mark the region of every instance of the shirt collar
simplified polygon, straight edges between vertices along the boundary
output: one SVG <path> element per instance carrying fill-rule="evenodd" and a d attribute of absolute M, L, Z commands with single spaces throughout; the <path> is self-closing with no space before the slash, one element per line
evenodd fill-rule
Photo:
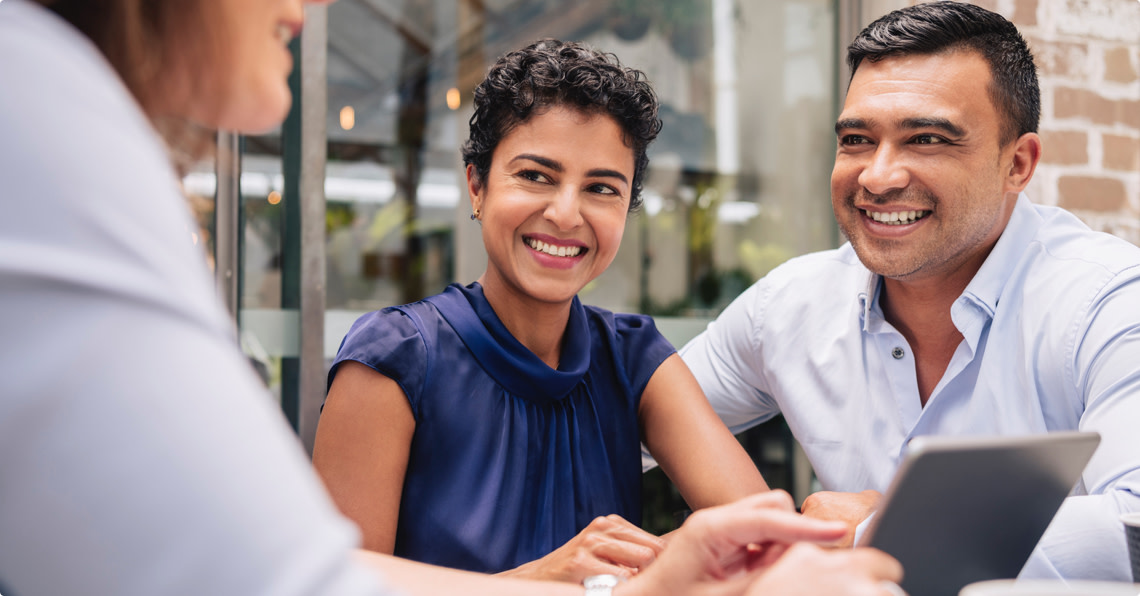
<path fill-rule="evenodd" d="M 881 283 L 881 276 L 865 269 L 860 262 L 860 266 L 866 272 L 866 279 L 858 294 L 863 332 L 874 333 L 879 331 L 884 321 L 879 301 L 879 290 Z M 852 250 L 848 244 L 847 249 Z"/>
<path fill-rule="evenodd" d="M 970 301 L 983 310 L 992 318 L 997 309 L 1000 297 L 1023 254 L 1035 236 L 1041 224 L 1041 218 L 1023 192 L 1018 198 L 1009 221 L 994 247 L 979 270 L 964 290 L 962 297 Z"/>
<path fill-rule="evenodd" d="M 1007 226 L 982 266 L 972 279 L 955 305 L 955 311 L 960 311 L 962 302 L 970 303 L 984 314 L 986 319 L 992 318 L 997 308 L 999 299 L 1021 256 L 1035 236 L 1042 220 L 1025 194 L 1020 193 Z M 869 333 L 877 332 L 885 321 L 879 303 L 881 276 L 866 270 L 866 281 L 858 293 L 863 330 Z M 955 322 L 959 321 L 959 312 L 955 312 Z"/>

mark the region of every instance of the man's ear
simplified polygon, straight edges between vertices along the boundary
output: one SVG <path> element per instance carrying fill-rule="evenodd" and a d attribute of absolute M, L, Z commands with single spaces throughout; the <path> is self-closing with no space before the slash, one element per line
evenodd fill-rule
<path fill-rule="evenodd" d="M 1019 193 L 1027 186 L 1033 175 L 1042 155 L 1042 145 L 1040 137 L 1035 133 L 1025 133 L 1013 143 L 1012 156 L 1005 179 L 1006 192 Z"/>
<path fill-rule="evenodd" d="M 482 195 L 484 184 L 479 178 L 478 174 L 473 164 L 468 164 L 466 168 L 466 180 L 469 197 L 473 214 L 480 210 L 483 199 Z"/>

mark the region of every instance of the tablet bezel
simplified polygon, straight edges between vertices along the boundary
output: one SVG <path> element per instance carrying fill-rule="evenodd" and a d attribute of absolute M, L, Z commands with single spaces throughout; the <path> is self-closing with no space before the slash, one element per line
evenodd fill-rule
<path fill-rule="evenodd" d="M 955 596 L 964 585 L 983 580 L 1016 577 L 1065 498 L 1071 494 L 1100 440 L 1098 433 L 1071 431 L 1022 436 L 920 436 L 909 442 L 903 461 L 860 544 L 876 547 L 896 557 L 903 564 L 905 577 L 901 585 L 909 594 L 925 596 Z"/>

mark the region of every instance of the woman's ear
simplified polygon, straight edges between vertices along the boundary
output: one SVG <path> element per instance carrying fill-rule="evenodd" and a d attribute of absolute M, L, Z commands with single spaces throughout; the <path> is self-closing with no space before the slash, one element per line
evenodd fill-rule
<path fill-rule="evenodd" d="M 482 205 L 484 184 L 481 180 L 473 164 L 466 165 L 466 179 L 468 192 L 473 214 L 479 214 Z"/>

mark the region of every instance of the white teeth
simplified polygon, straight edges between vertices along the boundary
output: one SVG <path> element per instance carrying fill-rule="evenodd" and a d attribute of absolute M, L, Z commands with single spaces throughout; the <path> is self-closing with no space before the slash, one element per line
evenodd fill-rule
<path fill-rule="evenodd" d="M 583 247 L 575 246 L 556 246 L 528 237 L 525 241 L 527 245 L 533 249 L 553 256 L 564 257 L 577 257 L 580 253 Z"/>
<path fill-rule="evenodd" d="M 911 211 L 889 212 L 885 212 L 863 211 L 870 217 L 878 222 L 890 225 L 903 225 L 912 223 L 924 217 L 931 212 L 923 210 L 909 210 Z"/>
<path fill-rule="evenodd" d="M 288 45 L 293 38 L 293 33 L 291 28 L 287 26 L 282 24 L 277 26 L 277 35 L 279 39 L 284 45 Z"/>

